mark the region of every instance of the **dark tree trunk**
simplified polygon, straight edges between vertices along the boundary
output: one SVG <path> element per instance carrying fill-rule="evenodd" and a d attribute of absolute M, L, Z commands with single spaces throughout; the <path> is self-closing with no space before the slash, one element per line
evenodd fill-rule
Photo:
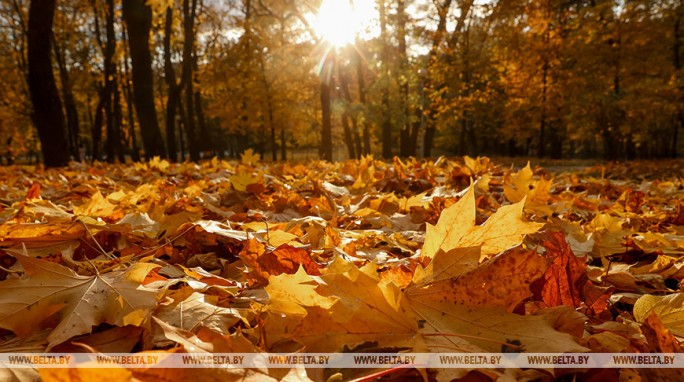
<path fill-rule="evenodd" d="M 359 135 L 357 130 L 357 124 L 356 117 L 351 115 L 349 108 L 352 102 L 351 95 L 349 88 L 347 73 L 346 74 L 347 67 L 341 61 L 338 65 L 338 75 L 340 82 L 340 89 L 346 102 L 342 117 L 343 130 L 349 158 L 351 159 L 359 157 L 359 152 L 355 146 Z M 350 124 L 350 119 L 351 121 L 351 127 Z"/>
<path fill-rule="evenodd" d="M 137 141 L 137 137 L 135 125 L 133 98 L 130 78 L 131 74 L 128 63 L 129 59 L 128 54 L 128 49 L 125 47 L 127 39 L 125 28 L 122 28 L 122 41 L 124 41 L 124 81 L 123 85 L 124 97 L 126 98 L 127 108 L 127 118 L 129 129 L 129 134 L 133 161 L 139 162 L 141 158 Z"/>
<path fill-rule="evenodd" d="M 171 41 L 173 18 L 173 7 L 168 7 L 166 11 L 166 16 L 164 34 L 164 66 L 165 80 L 168 86 L 168 94 L 166 112 L 166 138 L 168 150 L 168 156 L 172 162 L 178 161 L 176 131 L 176 120 L 177 104 L 179 100 L 181 86 L 176 81 L 176 76 L 171 57 Z"/>
<path fill-rule="evenodd" d="M 166 157 L 165 149 L 157 119 L 154 101 L 154 90 L 152 65 L 152 59 L 149 44 L 149 35 L 151 26 L 152 12 L 150 7 L 146 5 L 145 0 L 123 0 L 122 5 L 123 17 L 128 29 L 129 35 L 128 41 L 131 54 L 134 97 L 134 101 L 140 125 L 146 159 L 150 159 L 155 156 Z"/>
<path fill-rule="evenodd" d="M 183 0 L 183 21 L 184 31 L 183 64 L 182 75 L 185 88 L 185 101 L 186 115 L 185 126 L 187 134 L 188 144 L 188 149 L 190 153 L 190 159 L 197 162 L 200 158 L 200 149 L 196 131 L 194 101 L 193 99 L 194 95 L 193 66 L 194 63 L 193 56 L 195 35 L 194 26 L 196 14 L 197 0 Z"/>
<path fill-rule="evenodd" d="M 92 160 L 100 160 L 100 147 L 102 139 L 102 125 L 104 120 L 105 98 L 103 94 L 104 90 L 100 88 L 100 98 L 96 108 L 95 116 L 91 131 L 92 139 Z"/>
<path fill-rule="evenodd" d="M 69 150 L 71 154 L 76 161 L 82 160 L 78 149 L 80 141 L 79 132 L 79 123 L 78 112 L 76 107 L 76 103 L 74 99 L 71 80 L 66 65 L 66 60 L 63 52 L 59 47 L 53 33 L 53 46 L 55 50 L 55 56 L 57 61 L 62 89 L 62 93 L 64 100 L 64 106 L 66 113 L 66 123 L 67 129 Z"/>
<path fill-rule="evenodd" d="M 120 98 L 118 87 L 118 71 L 115 59 L 116 47 L 117 43 L 114 24 L 115 14 L 114 0 L 106 0 L 106 8 L 105 12 L 106 18 L 106 35 L 104 72 L 105 80 L 105 91 L 107 99 L 106 107 L 107 121 L 107 143 L 106 147 L 107 151 L 108 160 L 111 164 L 117 159 L 123 162 L 124 159 L 121 142 L 121 121 Z"/>
<path fill-rule="evenodd" d="M 52 68 L 51 45 L 51 38 L 55 8 L 55 0 L 32 0 L 29 9 L 28 36 L 28 84 L 34 111 L 34 119 L 40 138 L 44 162 L 47 167 L 56 167 L 68 165 L 69 160 L 69 153 L 63 111 Z"/>

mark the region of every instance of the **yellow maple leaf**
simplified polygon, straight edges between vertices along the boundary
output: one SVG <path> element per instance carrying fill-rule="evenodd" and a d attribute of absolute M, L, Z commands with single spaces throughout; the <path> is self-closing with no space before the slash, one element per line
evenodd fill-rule
<path fill-rule="evenodd" d="M 524 199 L 515 204 L 501 207 L 482 225 L 476 226 L 476 211 L 474 189 L 472 185 L 458 202 L 442 211 L 441 215 L 436 225 L 426 225 L 426 237 L 422 252 L 423 256 L 433 258 L 440 251 L 448 252 L 456 248 L 482 246 L 482 257 L 496 254 L 521 243 L 524 235 L 536 232 L 545 225 L 541 223 L 525 222 L 522 218 L 522 212 L 525 201 Z"/>
<path fill-rule="evenodd" d="M 91 196 L 88 202 L 80 206 L 74 208 L 74 214 L 95 217 L 100 217 L 105 218 L 110 217 L 114 218 L 116 216 L 113 216 L 117 209 L 117 207 L 111 203 L 98 191 Z"/>
<path fill-rule="evenodd" d="M 241 160 L 243 164 L 248 165 L 256 165 L 260 160 L 260 154 L 256 153 L 256 155 L 251 148 L 246 150 L 245 150 L 243 154 L 241 154 Z"/>
<path fill-rule="evenodd" d="M 230 181 L 233 187 L 236 191 L 243 192 L 247 192 L 247 187 L 251 184 L 259 183 L 261 178 L 252 174 L 251 172 L 245 171 L 239 171 L 238 173 L 230 177 Z"/>

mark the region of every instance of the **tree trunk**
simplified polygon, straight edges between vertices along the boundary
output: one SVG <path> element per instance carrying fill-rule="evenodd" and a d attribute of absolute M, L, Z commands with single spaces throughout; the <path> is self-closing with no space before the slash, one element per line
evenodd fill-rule
<path fill-rule="evenodd" d="M 409 99 L 409 74 L 408 72 L 409 68 L 406 37 L 406 29 L 407 17 L 405 9 L 405 0 L 397 0 L 397 11 L 398 23 L 397 28 L 399 47 L 400 77 L 401 79 L 400 88 L 401 107 L 403 112 L 403 116 L 400 134 L 400 155 L 403 157 L 415 156 L 416 152 L 416 141 L 412 139 L 414 134 L 412 130 L 416 126 L 410 122 L 412 114 Z"/>
<path fill-rule="evenodd" d="M 439 48 L 443 40 L 446 33 L 447 19 L 452 0 L 444 0 L 444 2 L 433 1 L 437 7 L 437 11 L 439 18 L 437 28 L 432 38 L 431 48 L 428 54 L 428 75 L 424 84 L 424 91 L 429 94 L 428 92 L 433 92 L 439 90 L 445 84 L 436 84 L 429 74 L 434 66 L 437 62 Z M 425 125 L 425 132 L 423 146 L 423 156 L 427 158 L 431 156 L 432 149 L 436 132 L 436 122 L 437 112 L 432 104 L 426 116 Z M 465 18 L 464 13 L 461 17 Z"/>
<path fill-rule="evenodd" d="M 382 88 L 382 122 L 381 126 L 382 142 L 382 156 L 386 159 L 392 157 L 392 149 L 393 145 L 392 138 L 392 127 L 390 119 L 389 79 L 389 41 L 387 37 L 387 21 L 385 4 L 385 0 L 379 0 L 379 11 L 381 38 L 382 43 L 381 58 L 381 66 L 382 70 L 381 81 L 384 82 Z"/>
<path fill-rule="evenodd" d="M 173 9 L 170 5 L 166 11 L 166 16 L 164 34 L 164 68 L 165 78 L 168 88 L 168 92 L 166 114 L 166 138 L 168 150 L 168 158 L 174 162 L 178 161 L 176 131 L 176 120 L 177 104 L 179 100 L 180 91 L 181 87 L 177 84 L 175 72 L 171 58 L 171 41 L 173 18 Z"/>
<path fill-rule="evenodd" d="M 28 36 L 28 84 L 34 111 L 34 119 L 41 143 L 44 164 L 48 167 L 56 167 L 68 165 L 69 155 L 63 111 L 52 68 L 51 43 L 51 37 L 55 7 L 55 0 L 32 0 L 29 9 Z"/>
<path fill-rule="evenodd" d="M 121 134 L 121 121 L 122 121 L 120 101 L 120 96 L 118 88 L 118 70 L 115 57 L 117 41 L 115 31 L 115 9 L 114 0 L 106 0 L 106 22 L 105 69 L 105 86 L 108 100 L 107 109 L 108 116 L 107 127 L 107 143 L 108 161 L 111 163 L 117 159 L 122 162 L 125 160 L 122 149 Z"/>
<path fill-rule="evenodd" d="M 356 57 L 355 55 L 356 62 L 357 82 L 359 94 L 359 101 L 361 105 L 366 106 L 366 90 L 363 66 L 363 59 L 360 52 L 356 49 Z M 362 130 L 363 140 L 363 149 L 362 153 L 368 156 L 371 152 L 371 140 L 370 125 L 364 115 L 360 121 L 360 129 Z M 359 41 L 357 38 L 357 46 L 359 45 Z"/>
<path fill-rule="evenodd" d="M 193 55 L 195 35 L 194 26 L 196 14 L 197 0 L 183 0 L 183 22 L 184 34 L 183 57 L 183 63 L 182 74 L 185 87 L 185 98 L 186 118 L 185 125 L 188 141 L 187 143 L 191 161 L 198 161 L 200 158 L 200 149 L 196 131 L 194 101 L 193 60 Z"/>
<path fill-rule="evenodd" d="M 345 141 L 347 148 L 349 158 L 351 159 L 359 157 L 357 147 L 355 147 L 358 137 L 357 124 L 356 117 L 352 116 L 349 108 L 352 102 L 351 95 L 349 88 L 348 79 L 346 71 L 346 65 L 340 62 L 338 66 L 338 75 L 340 82 L 340 86 L 342 94 L 346 102 L 342 117 L 342 122 L 344 131 Z M 353 125 L 350 128 L 350 119 Z"/>
<path fill-rule="evenodd" d="M 71 81 L 66 64 L 66 60 L 64 56 L 64 52 L 60 50 L 53 33 L 53 44 L 55 51 L 55 56 L 57 61 L 62 89 L 62 95 L 64 99 L 64 105 L 66 113 L 66 123 L 67 129 L 69 150 L 71 154 L 76 161 L 82 160 L 79 155 L 80 154 L 78 149 L 80 140 L 79 133 L 79 120 L 76 105 L 73 94 Z"/>
<path fill-rule="evenodd" d="M 137 142 L 137 137 L 135 125 L 133 98 L 130 78 L 131 74 L 128 63 L 129 59 L 128 54 L 128 49 L 126 49 L 127 34 L 125 28 L 122 28 L 122 41 L 124 41 L 124 49 L 123 47 L 124 55 L 124 78 L 123 90 L 127 105 L 127 120 L 129 128 L 129 134 L 133 161 L 138 162 L 140 161 L 140 154 Z"/>
<path fill-rule="evenodd" d="M 321 145 L 319 151 L 321 159 L 332 162 L 333 157 L 332 128 L 331 91 L 333 84 L 333 67 L 335 63 L 334 51 L 331 51 L 328 56 L 324 59 L 325 61 L 321 71 L 320 98 L 321 102 L 322 122 Z"/>
<path fill-rule="evenodd" d="M 149 35 L 151 26 L 152 12 L 150 7 L 146 5 L 145 0 L 123 0 L 122 5 L 123 17 L 128 29 L 129 35 L 128 40 L 132 64 L 134 101 L 140 124 L 145 152 L 145 156 L 148 160 L 155 156 L 166 157 L 166 154 L 156 114 L 154 99 L 154 90 L 152 65 L 152 59 L 149 44 Z"/>

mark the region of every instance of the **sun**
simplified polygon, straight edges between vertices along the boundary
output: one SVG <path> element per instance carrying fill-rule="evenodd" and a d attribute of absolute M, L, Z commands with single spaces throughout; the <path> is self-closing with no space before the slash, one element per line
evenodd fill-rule
<path fill-rule="evenodd" d="M 323 0 L 318 12 L 314 27 L 317 32 L 322 39 L 337 47 L 341 47 L 354 43 L 355 39 L 370 23 L 373 18 L 373 13 L 372 1 L 364 0 Z"/>

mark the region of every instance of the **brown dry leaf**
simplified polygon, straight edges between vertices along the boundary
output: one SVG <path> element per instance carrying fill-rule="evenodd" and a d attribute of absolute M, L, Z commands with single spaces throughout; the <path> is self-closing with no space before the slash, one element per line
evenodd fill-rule
<path fill-rule="evenodd" d="M 72 270 L 61 265 L 20 255 L 15 255 L 24 269 L 27 277 L 0 282 L 0 290 L 6 291 L 0 295 L 0 327 L 11 330 L 20 337 L 26 337 L 39 328 L 41 324 L 54 314 L 58 314 L 58 324 L 48 337 L 48 349 L 72 337 L 91 332 L 93 327 L 102 323 L 120 326 L 142 324 L 156 304 L 156 291 L 142 286 L 136 281 L 132 281 L 129 275 L 135 273 L 136 264 L 128 271 L 111 272 L 90 277 L 77 275 Z"/>
<path fill-rule="evenodd" d="M 446 252 L 456 248 L 482 246 L 482 257 L 493 255 L 520 244 L 525 234 L 530 234 L 538 231 L 545 224 L 539 223 L 525 222 L 522 218 L 522 212 L 525 200 L 515 204 L 501 207 L 481 226 L 476 225 L 476 213 L 474 189 L 472 185 L 457 203 L 443 210 L 438 222 L 435 226 L 427 224 L 426 231 L 426 237 L 422 255 L 426 257 L 434 257 L 440 250 Z"/>
<path fill-rule="evenodd" d="M 301 248 L 293 247 L 287 244 L 283 244 L 274 250 L 264 253 L 258 258 L 258 262 L 261 267 L 261 271 L 265 272 L 272 275 L 278 275 L 284 273 L 293 274 L 298 270 L 300 266 L 304 268 L 309 275 L 320 275 L 320 269 L 322 267 L 313 260 L 307 250 Z"/>
<path fill-rule="evenodd" d="M 669 354 L 682 352 L 681 346 L 669 330 L 665 327 L 656 314 L 653 311 L 644 321 L 642 327 L 642 331 L 648 342 L 649 350 L 654 353 L 665 353 Z M 675 369 L 663 368 L 655 368 L 648 370 L 639 370 L 645 381 L 680 381 L 684 380 L 684 369 L 679 368 Z"/>
<path fill-rule="evenodd" d="M 542 245 L 546 250 L 543 255 L 549 263 L 549 267 L 545 273 L 544 278 L 535 284 L 536 288 L 535 292 L 538 296 L 546 305 L 551 307 L 562 305 L 578 307 L 583 303 L 583 293 L 585 284 L 590 282 L 587 275 L 587 267 L 584 258 L 580 259 L 573 254 L 562 232 L 549 232 L 544 235 Z"/>
<path fill-rule="evenodd" d="M 653 352 L 662 353 L 682 353 L 682 347 L 672 334 L 663 324 L 654 311 L 644 321 L 642 327 L 642 331 L 647 340 L 650 347 Z"/>
<path fill-rule="evenodd" d="M 426 300 L 471 306 L 500 306 L 510 312 L 523 301 L 533 295 L 529 287 L 534 281 L 542 276 L 548 267 L 545 260 L 533 251 L 518 247 L 501 254 L 483 264 L 470 272 L 457 277 L 416 285 L 407 289 L 406 293 L 408 297 L 414 300 Z M 440 271 L 436 266 L 434 271 Z"/>

